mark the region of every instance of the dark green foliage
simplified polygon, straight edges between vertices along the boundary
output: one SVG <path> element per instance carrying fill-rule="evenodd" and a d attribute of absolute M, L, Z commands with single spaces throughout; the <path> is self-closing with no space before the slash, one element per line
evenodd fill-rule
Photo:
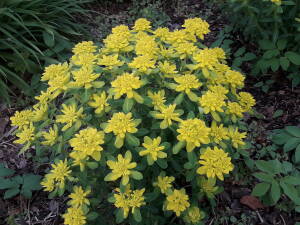
<path fill-rule="evenodd" d="M 260 57 L 257 58 L 257 62 L 252 72 L 257 75 L 262 73 L 265 74 L 270 71 L 276 72 L 279 71 L 287 71 L 294 87 L 300 83 L 299 69 L 300 61 L 300 45 L 299 20 L 298 18 L 300 10 L 300 0 L 282 0 L 281 5 L 277 5 L 269 0 L 264 1 L 260 0 L 243 1 L 239 0 L 229 0 L 227 1 L 217 1 L 221 6 L 230 16 L 228 17 L 235 31 L 238 31 L 244 34 L 244 38 L 254 43 L 259 47 L 256 51 Z"/>
<path fill-rule="evenodd" d="M 31 198 L 32 194 L 32 191 L 39 190 L 41 189 L 40 180 L 41 180 L 41 176 L 32 174 L 30 173 L 11 177 L 15 172 L 16 171 L 6 168 L 1 162 L 0 165 L 0 190 L 5 190 L 4 197 L 2 198 L 6 199 L 11 198 L 19 194 L 20 194 L 27 198 Z"/>
<path fill-rule="evenodd" d="M 39 88 L 39 74 L 42 68 L 47 64 L 56 63 L 65 59 L 70 51 L 73 42 L 68 38 L 80 35 L 83 31 L 83 26 L 74 21 L 74 15 L 79 15 L 88 12 L 81 7 L 81 5 L 91 0 L 1 0 L 0 3 L 0 95 L 4 100 L 9 101 L 9 92 L 13 93 L 11 89 L 7 86 L 11 84 L 22 90 L 26 94 L 32 94 L 32 88 Z M 25 81 L 31 80 L 30 86 Z"/>
<path fill-rule="evenodd" d="M 300 127 L 288 126 L 283 129 L 276 130 L 272 136 L 273 145 L 271 147 L 278 151 L 281 149 L 289 160 L 280 159 L 280 161 L 277 159 L 279 158 L 278 154 L 272 155 L 271 156 L 275 160 L 259 160 L 255 161 L 255 165 L 258 171 L 252 175 L 257 178 L 261 183 L 256 184 L 252 192 L 252 195 L 261 197 L 264 203 L 268 205 L 274 205 L 281 199 L 288 198 L 291 203 L 293 209 L 299 212 L 300 210 Z"/>

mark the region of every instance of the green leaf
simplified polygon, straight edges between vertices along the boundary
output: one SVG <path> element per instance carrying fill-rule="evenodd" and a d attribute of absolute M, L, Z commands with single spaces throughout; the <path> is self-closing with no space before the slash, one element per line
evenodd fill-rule
<path fill-rule="evenodd" d="M 280 186 L 282 187 L 284 194 L 286 194 L 291 200 L 297 204 L 299 204 L 300 202 L 300 198 L 299 198 L 297 190 L 293 185 L 285 183 L 285 182 L 280 181 Z"/>
<path fill-rule="evenodd" d="M 87 219 L 90 221 L 94 221 L 92 220 L 98 219 L 96 218 L 100 215 L 96 212 L 90 212 L 89 214 L 88 212 Z"/>
<path fill-rule="evenodd" d="M 274 43 L 268 40 L 260 40 L 259 43 L 260 47 L 264 50 L 266 50 L 275 49 L 276 47 Z"/>
<path fill-rule="evenodd" d="M 49 32 L 44 31 L 43 34 L 43 38 L 44 42 L 47 46 L 51 48 L 54 47 L 55 43 L 54 35 L 52 34 L 47 33 Z"/>
<path fill-rule="evenodd" d="M 184 147 L 185 147 L 186 143 L 184 142 L 180 142 L 182 141 L 179 142 L 174 146 L 172 150 L 173 154 L 178 154 L 180 150 Z"/>
<path fill-rule="evenodd" d="M 165 169 L 168 167 L 168 163 L 167 163 L 166 159 L 158 159 L 156 162 L 160 168 Z"/>
<path fill-rule="evenodd" d="M 129 133 L 126 133 L 126 140 L 129 145 L 136 147 L 140 145 L 140 142 L 138 138 L 133 135 Z"/>
<path fill-rule="evenodd" d="M 261 196 L 265 195 L 265 193 L 269 190 L 270 186 L 270 184 L 268 183 L 260 183 L 256 185 L 253 190 L 252 193 L 253 196 L 261 197 Z"/>
<path fill-rule="evenodd" d="M 23 183 L 22 190 L 24 190 L 26 192 L 30 192 L 34 190 L 39 190 L 43 187 L 40 185 L 41 179 L 42 177 L 38 175 L 30 174 L 26 174 L 24 175 L 23 176 Z"/>
<path fill-rule="evenodd" d="M 290 64 L 290 61 L 285 57 L 280 57 L 280 64 L 282 68 L 282 69 L 286 71 L 288 68 Z"/>
<path fill-rule="evenodd" d="M 292 138 L 291 138 L 287 141 L 283 147 L 283 150 L 286 152 L 288 152 L 296 148 L 297 146 L 300 142 L 300 138 L 294 137 Z"/>
<path fill-rule="evenodd" d="M 283 116 L 283 110 L 279 110 L 281 109 L 277 110 L 276 110 L 273 115 L 272 118 L 276 118 L 281 116 L 282 114 Z"/>
<path fill-rule="evenodd" d="M 285 129 L 288 133 L 296 137 L 299 137 L 300 139 L 300 128 L 295 126 L 286 126 Z"/>
<path fill-rule="evenodd" d="M 286 52 L 285 55 L 292 63 L 296 65 L 300 65 L 300 54 L 297 54 L 299 53 L 288 51 L 290 52 Z"/>
<path fill-rule="evenodd" d="M 247 53 L 242 57 L 243 61 L 250 61 L 255 59 L 256 57 L 256 55 L 252 53 Z"/>
<path fill-rule="evenodd" d="M 282 50 L 286 48 L 287 43 L 287 39 L 281 39 L 277 41 L 277 48 L 280 50 Z"/>
<path fill-rule="evenodd" d="M 21 191 L 17 188 L 13 188 L 15 189 L 10 189 L 6 191 L 4 195 L 4 199 L 7 199 L 15 196 Z"/>
<path fill-rule="evenodd" d="M 295 161 L 296 163 L 300 163 L 300 144 L 296 147 L 295 156 Z"/>
<path fill-rule="evenodd" d="M 255 163 L 258 169 L 265 172 L 272 174 L 275 174 L 280 173 L 281 169 L 280 166 L 281 166 L 280 162 L 276 162 L 276 160 L 271 160 L 267 161 L 263 160 L 257 160 Z"/>
<path fill-rule="evenodd" d="M 284 177 L 280 180 L 283 182 L 287 184 L 296 185 L 300 185 L 300 177 L 291 176 L 287 176 L 285 177 Z"/>
<path fill-rule="evenodd" d="M 131 175 L 133 179 L 138 180 L 142 180 L 143 178 L 142 172 L 141 174 L 139 171 L 133 170 L 132 172 L 131 170 Z"/>
<path fill-rule="evenodd" d="M 174 102 L 176 105 L 180 105 L 182 102 L 184 98 L 184 93 L 181 93 L 178 95 L 177 96 L 174 101 Z"/>
<path fill-rule="evenodd" d="M 281 196 L 281 189 L 278 183 L 279 182 L 274 181 L 272 182 L 271 191 L 271 196 L 274 202 L 274 204 L 277 203 Z"/>
<path fill-rule="evenodd" d="M 139 208 L 135 208 L 133 214 L 133 216 L 136 222 L 141 222 L 142 221 L 142 217 L 140 211 L 140 209 Z"/>
<path fill-rule="evenodd" d="M 267 182 L 272 183 L 274 179 L 272 175 L 266 173 L 260 172 L 258 173 L 254 173 L 253 176 L 262 181 L 263 181 Z"/>
<path fill-rule="evenodd" d="M 94 170 L 94 169 L 98 168 L 98 163 L 96 162 L 87 162 L 87 166 L 91 169 Z"/>
<path fill-rule="evenodd" d="M 117 223 L 121 223 L 125 218 L 124 217 L 124 213 L 123 209 L 117 209 L 116 212 L 117 210 L 116 217 L 116 221 Z"/>
<path fill-rule="evenodd" d="M 14 174 L 15 171 L 11 169 L 7 168 L 4 167 L 4 164 L 1 163 L 0 166 L 0 177 L 10 176 Z"/>
<path fill-rule="evenodd" d="M 10 179 L 5 179 L 0 177 L 0 191 L 1 189 L 5 189 L 18 188 L 19 186 L 19 184 Z"/>
<path fill-rule="evenodd" d="M 125 113 L 129 113 L 131 110 L 134 104 L 134 100 L 130 98 L 126 97 L 124 101 L 123 106 L 122 108 Z"/>

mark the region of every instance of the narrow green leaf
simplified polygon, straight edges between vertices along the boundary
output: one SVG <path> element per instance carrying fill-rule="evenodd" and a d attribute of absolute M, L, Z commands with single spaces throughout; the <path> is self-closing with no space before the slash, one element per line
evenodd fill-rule
<path fill-rule="evenodd" d="M 285 129 L 287 132 L 296 137 L 299 137 L 300 139 L 300 128 L 295 126 L 286 126 Z"/>
<path fill-rule="evenodd" d="M 281 189 L 278 183 L 279 182 L 274 181 L 272 182 L 271 191 L 271 196 L 274 202 L 274 204 L 276 204 L 280 198 L 281 196 Z"/>
<path fill-rule="evenodd" d="M 299 53 L 288 51 L 290 52 L 286 52 L 285 55 L 292 63 L 296 65 L 300 65 L 300 54 L 297 54 Z"/>
<path fill-rule="evenodd" d="M 140 142 L 138 138 L 133 135 L 129 133 L 126 133 L 126 140 L 129 145 L 136 147 L 140 145 Z"/>

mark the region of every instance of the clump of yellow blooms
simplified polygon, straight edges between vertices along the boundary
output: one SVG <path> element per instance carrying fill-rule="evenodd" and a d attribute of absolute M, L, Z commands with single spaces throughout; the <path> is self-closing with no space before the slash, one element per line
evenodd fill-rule
<path fill-rule="evenodd" d="M 50 156 L 52 166 L 45 176 L 41 184 L 51 196 L 61 196 L 66 192 L 70 193 L 68 203 L 69 207 L 62 216 L 65 224 L 72 225 L 90 224 L 90 220 L 102 212 L 101 206 L 111 203 L 115 209 L 116 221 L 120 223 L 127 218 L 129 223 L 133 219 L 140 224 L 142 219 L 151 221 L 155 224 L 160 224 L 160 220 L 155 220 L 165 210 L 184 220 L 186 224 L 198 224 L 206 216 L 198 202 L 203 202 L 204 198 L 213 198 L 219 190 L 218 185 L 235 169 L 231 157 L 237 151 L 244 151 L 246 134 L 242 129 L 241 121 L 246 113 L 252 113 L 255 100 L 250 93 L 239 90 L 244 86 L 245 77 L 241 72 L 232 70 L 226 63 L 226 53 L 220 48 L 209 48 L 200 43 L 210 31 L 208 23 L 200 18 L 192 18 L 185 20 L 182 29 L 172 30 L 162 27 L 153 30 L 150 21 L 140 17 L 131 28 L 122 24 L 112 29 L 112 33 L 103 40 L 103 47 L 99 47 L 89 40 L 76 45 L 72 50 L 73 54 L 70 61 L 48 66 L 40 79 L 48 85 L 36 98 L 37 102 L 32 108 L 17 112 L 11 118 L 12 125 L 17 127 L 15 143 L 24 145 L 22 152 L 34 145 L 37 150 Z"/>

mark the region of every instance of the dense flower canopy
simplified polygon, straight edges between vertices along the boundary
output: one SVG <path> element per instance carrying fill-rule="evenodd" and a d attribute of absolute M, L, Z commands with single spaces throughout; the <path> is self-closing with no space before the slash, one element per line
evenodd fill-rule
<path fill-rule="evenodd" d="M 226 65 L 226 54 L 220 47 L 209 48 L 200 43 L 209 32 L 209 23 L 199 18 L 186 19 L 181 29 L 173 30 L 161 27 L 154 30 L 148 20 L 141 18 L 136 21 L 132 27 L 120 25 L 112 29 L 112 33 L 105 38 L 101 48 L 91 41 L 87 41 L 77 44 L 73 49 L 73 55 L 69 62 L 48 66 L 41 78 L 47 85 L 47 89 L 42 91 L 35 99 L 39 102 L 31 108 L 18 112 L 11 118 L 12 126 L 18 126 L 16 143 L 24 145 L 24 149 L 34 146 L 46 154 L 50 151 L 52 167 L 41 183 L 45 191 L 51 192 L 51 196 L 62 195 L 65 191 L 70 193 L 69 207 L 63 216 L 65 224 L 87 225 L 92 212 L 99 211 L 99 204 L 106 204 L 101 193 L 110 193 L 108 201 L 115 206 L 115 214 L 119 223 L 131 215 L 138 223 L 142 218 L 152 216 L 160 210 L 169 211 L 182 218 L 186 223 L 195 224 L 203 219 L 204 214 L 197 204 L 202 193 L 209 197 L 213 196 L 218 188 L 214 179 L 222 180 L 234 169 L 232 157 L 236 150 L 244 151 L 246 134 L 241 128 L 241 121 L 245 113 L 251 113 L 256 102 L 250 93 L 238 91 L 244 86 L 244 75 Z M 193 186 L 186 190 L 183 186 Z"/>

